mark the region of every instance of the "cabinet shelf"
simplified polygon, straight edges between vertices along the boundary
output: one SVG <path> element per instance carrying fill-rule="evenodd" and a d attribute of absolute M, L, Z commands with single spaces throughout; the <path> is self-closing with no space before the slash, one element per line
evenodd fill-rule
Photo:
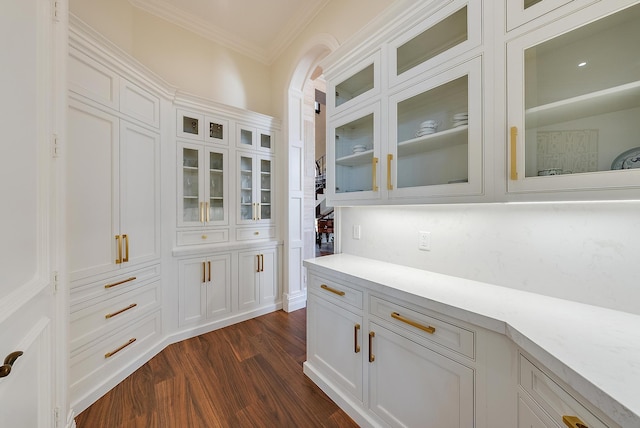
<path fill-rule="evenodd" d="M 346 166 L 353 166 L 366 164 L 371 163 L 373 156 L 373 150 L 368 150 L 362 152 L 342 157 L 336 159 L 336 164 Z"/>
<path fill-rule="evenodd" d="M 468 143 L 467 133 L 468 129 L 468 125 L 462 126 L 442 131 L 408 140 L 398 143 L 398 157 L 413 155 L 427 152 L 439 149 L 445 147 L 451 147 Z"/>
<path fill-rule="evenodd" d="M 534 128 L 561 123 L 576 119 L 633 108 L 640 106 L 640 81 L 610 88 L 536 107 L 525 110 L 527 129 Z"/>

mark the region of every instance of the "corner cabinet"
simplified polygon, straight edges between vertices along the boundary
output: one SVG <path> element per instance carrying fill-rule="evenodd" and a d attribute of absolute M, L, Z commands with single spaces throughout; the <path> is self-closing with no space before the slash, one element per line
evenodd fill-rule
<path fill-rule="evenodd" d="M 509 174 L 508 191 L 513 194 L 523 193 L 586 190 L 606 191 L 611 195 L 619 195 L 620 190 L 632 190 L 639 196 L 640 180 L 640 123 L 637 119 L 640 112 L 640 66 L 637 60 L 637 42 L 640 38 L 640 5 L 636 2 L 600 2 L 578 12 L 514 39 L 507 44 L 508 100 Z"/>

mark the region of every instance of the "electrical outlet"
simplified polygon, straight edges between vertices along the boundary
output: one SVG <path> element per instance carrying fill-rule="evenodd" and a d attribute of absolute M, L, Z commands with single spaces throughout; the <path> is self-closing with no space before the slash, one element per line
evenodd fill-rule
<path fill-rule="evenodd" d="M 361 237 L 361 226 L 359 225 L 353 225 L 352 232 L 352 238 L 356 240 L 359 240 Z"/>
<path fill-rule="evenodd" d="M 424 251 L 430 251 L 431 247 L 431 232 L 424 231 L 420 231 L 419 234 L 418 245 L 418 249 Z"/>

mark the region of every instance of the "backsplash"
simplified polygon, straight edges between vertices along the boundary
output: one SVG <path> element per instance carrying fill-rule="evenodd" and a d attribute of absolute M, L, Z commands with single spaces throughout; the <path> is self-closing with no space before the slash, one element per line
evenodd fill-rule
<path fill-rule="evenodd" d="M 342 252 L 489 283 L 624 311 L 640 315 L 640 288 L 638 280 L 640 268 L 640 201 L 617 201 L 613 202 L 470 204 L 414 206 L 351 207 L 339 208 Z M 418 250 L 418 231 L 430 232 L 430 251 Z M 351 237 L 354 224 L 361 227 L 361 238 L 357 240 Z"/>

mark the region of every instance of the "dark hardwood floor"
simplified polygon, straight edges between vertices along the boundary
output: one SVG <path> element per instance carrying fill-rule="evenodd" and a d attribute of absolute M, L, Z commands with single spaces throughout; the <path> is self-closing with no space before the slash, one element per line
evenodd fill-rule
<path fill-rule="evenodd" d="M 169 346 L 75 418 L 78 428 L 155 427 L 170 428 L 229 427 L 357 427 L 357 425 L 302 373 L 302 364 L 306 358 L 306 309 L 288 313 L 279 311 L 177 343 Z"/>

